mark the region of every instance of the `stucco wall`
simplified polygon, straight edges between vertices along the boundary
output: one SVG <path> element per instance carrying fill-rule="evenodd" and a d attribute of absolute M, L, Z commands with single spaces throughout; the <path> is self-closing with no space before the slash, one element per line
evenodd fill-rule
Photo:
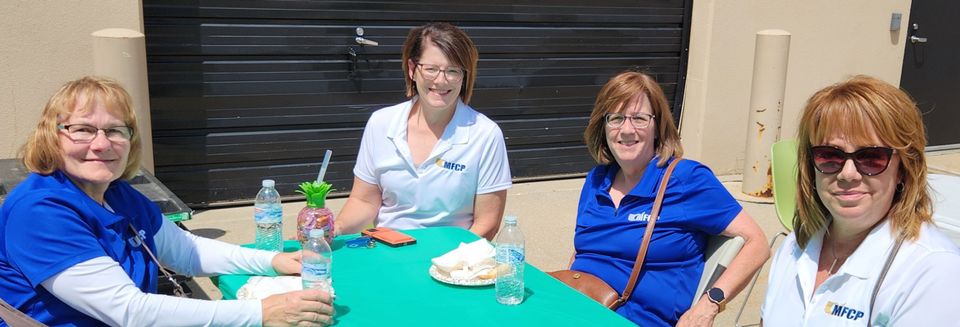
<path fill-rule="evenodd" d="M 781 137 L 795 137 L 798 117 L 807 98 L 818 89 L 856 74 L 869 74 L 899 86 L 910 1 L 882 0 L 833 1 L 829 0 L 796 1 L 780 0 L 749 0 L 745 1 L 695 0 L 693 10 L 689 63 L 681 127 L 685 156 L 705 163 L 719 174 L 742 173 L 745 152 L 755 38 L 756 32 L 766 29 L 782 29 L 792 33 L 781 132 Z M 901 28 L 896 32 L 890 32 L 891 14 L 895 12 L 902 13 Z"/>
<path fill-rule="evenodd" d="M 105 0 L 89 1 L 67 0 L 5 0 L 0 3 L 0 85 L 0 158 L 13 158 L 29 133 L 33 129 L 48 98 L 66 81 L 92 73 L 92 32 L 105 28 L 126 28 L 142 32 L 142 20 L 140 0 Z"/>

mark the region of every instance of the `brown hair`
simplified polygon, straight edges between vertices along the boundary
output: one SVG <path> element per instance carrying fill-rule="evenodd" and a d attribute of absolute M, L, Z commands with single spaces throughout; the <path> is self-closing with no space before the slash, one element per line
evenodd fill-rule
<path fill-rule="evenodd" d="M 924 151 L 926 144 L 925 130 L 919 110 L 909 95 L 896 87 L 873 77 L 858 75 L 847 81 L 827 87 L 813 94 L 807 103 L 800 121 L 798 133 L 798 179 L 797 210 L 793 225 L 799 245 L 805 247 L 811 236 L 828 225 L 829 212 L 819 197 L 815 187 L 816 174 L 809 151 L 810 147 L 825 142 L 826 138 L 839 131 L 851 141 L 866 144 L 872 143 L 871 131 L 875 131 L 877 136 L 884 145 L 894 149 L 901 162 L 899 172 L 902 186 L 894 196 L 888 215 L 894 232 L 903 231 L 909 240 L 918 239 L 922 223 L 932 221 L 932 204 L 927 187 L 927 167 Z"/>
<path fill-rule="evenodd" d="M 402 51 L 402 68 L 404 73 L 406 85 L 406 97 L 412 97 L 417 94 L 416 85 L 409 72 L 416 66 L 411 66 L 411 62 L 416 63 L 420 58 L 425 42 L 430 42 L 439 49 L 451 62 L 465 70 L 465 75 L 462 81 L 463 84 L 459 95 L 464 103 L 469 103 L 472 96 L 476 74 L 478 58 L 478 52 L 474 44 L 467 34 L 450 23 L 437 22 L 428 24 L 411 29 L 404 43 Z"/>
<path fill-rule="evenodd" d="M 135 110 L 132 106 L 130 96 L 118 82 L 103 77 L 87 76 L 67 83 L 58 90 L 48 101 L 42 113 L 37 126 L 21 149 L 19 155 L 23 164 L 30 171 L 46 175 L 63 168 L 62 152 L 58 136 L 58 124 L 69 117 L 74 111 L 83 112 L 89 110 L 98 101 L 112 113 L 120 118 L 133 131 L 127 163 L 122 178 L 131 178 L 137 173 L 141 161 L 140 157 L 141 143 L 137 126 Z"/>
<path fill-rule="evenodd" d="M 650 76 L 641 72 L 628 71 L 619 74 L 610 79 L 602 88 L 598 95 L 586 129 L 584 133 L 584 139 L 590 153 L 598 163 L 607 164 L 614 160 L 613 154 L 606 141 L 605 124 L 605 115 L 618 111 L 631 100 L 641 93 L 646 94 L 650 102 L 657 129 L 654 150 L 659 157 L 658 166 L 663 167 L 671 157 L 681 157 L 683 153 L 679 135 L 671 114 L 669 104 L 659 84 Z"/>

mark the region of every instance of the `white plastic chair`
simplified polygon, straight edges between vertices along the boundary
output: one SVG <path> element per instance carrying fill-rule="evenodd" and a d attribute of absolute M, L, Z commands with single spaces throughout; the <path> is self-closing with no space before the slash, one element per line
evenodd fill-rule
<path fill-rule="evenodd" d="M 787 236 L 788 232 L 792 230 L 792 223 L 796 209 L 796 185 L 798 177 L 797 149 L 798 144 L 796 139 L 787 139 L 776 142 L 771 148 L 771 170 L 773 186 L 774 206 L 779 220 L 787 232 L 781 232 L 774 235 L 768 244 L 772 250 L 778 238 Z M 744 299 L 735 319 L 735 327 L 742 327 L 739 321 L 762 270 L 762 266 L 754 276 L 745 294 Z"/>
<path fill-rule="evenodd" d="M 707 246 L 705 252 L 705 265 L 691 306 L 696 304 L 700 298 L 700 295 L 713 286 L 714 282 L 721 276 L 731 262 L 741 249 L 744 243 L 744 239 L 738 236 L 732 238 L 718 235 L 709 237 Z"/>

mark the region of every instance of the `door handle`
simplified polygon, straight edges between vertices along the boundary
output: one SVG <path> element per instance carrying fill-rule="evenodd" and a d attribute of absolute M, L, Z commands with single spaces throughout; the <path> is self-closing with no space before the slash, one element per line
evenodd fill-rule
<path fill-rule="evenodd" d="M 379 44 L 378 42 L 364 38 L 363 35 L 364 35 L 364 31 L 363 27 L 358 27 L 355 29 L 356 33 L 355 41 L 358 45 L 365 46 L 367 45 L 372 46 L 378 46 Z"/>
<path fill-rule="evenodd" d="M 924 37 L 910 36 L 910 41 L 912 44 L 921 43 L 925 43 L 927 42 L 927 38 Z"/>
<path fill-rule="evenodd" d="M 355 42 L 360 45 L 378 46 L 379 44 L 378 42 L 370 40 L 360 36 L 356 36 L 358 37 L 355 37 Z M 925 38 L 924 41 L 925 43 Z"/>

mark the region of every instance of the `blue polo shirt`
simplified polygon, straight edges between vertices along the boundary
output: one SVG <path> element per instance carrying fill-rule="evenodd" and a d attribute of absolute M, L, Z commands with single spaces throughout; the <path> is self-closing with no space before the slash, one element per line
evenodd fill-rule
<path fill-rule="evenodd" d="M 721 233 L 743 208 L 725 189 L 709 168 L 695 161 L 685 159 L 678 163 L 668 183 L 660 215 L 655 225 L 650 244 L 636 287 L 629 300 L 616 311 L 641 326 L 673 326 L 690 306 L 704 266 L 704 252 L 707 236 Z M 641 181 L 621 200 L 619 208 L 614 207 L 609 191 L 619 167 L 616 163 L 595 166 L 587 176 L 580 196 L 574 240 L 576 255 L 571 269 L 587 272 L 598 276 L 619 292 L 623 291 L 630 276 L 660 182 L 667 167 L 656 167 L 657 157 L 648 164 Z"/>
<path fill-rule="evenodd" d="M 164 219 L 158 207 L 123 180 L 113 181 L 105 194 L 105 200 L 116 213 L 110 212 L 84 193 L 61 172 L 57 171 L 49 175 L 31 174 L 9 194 L 0 210 L 0 297 L 21 311 L 48 325 L 69 326 L 102 326 L 103 324 L 77 311 L 58 299 L 41 286 L 42 282 L 76 264 L 98 257 L 106 256 L 114 259 L 142 291 L 156 293 L 157 285 L 157 268 L 140 246 L 136 246 L 129 227 L 131 223 L 136 228 L 152 251 L 157 251 L 153 238 Z"/>

